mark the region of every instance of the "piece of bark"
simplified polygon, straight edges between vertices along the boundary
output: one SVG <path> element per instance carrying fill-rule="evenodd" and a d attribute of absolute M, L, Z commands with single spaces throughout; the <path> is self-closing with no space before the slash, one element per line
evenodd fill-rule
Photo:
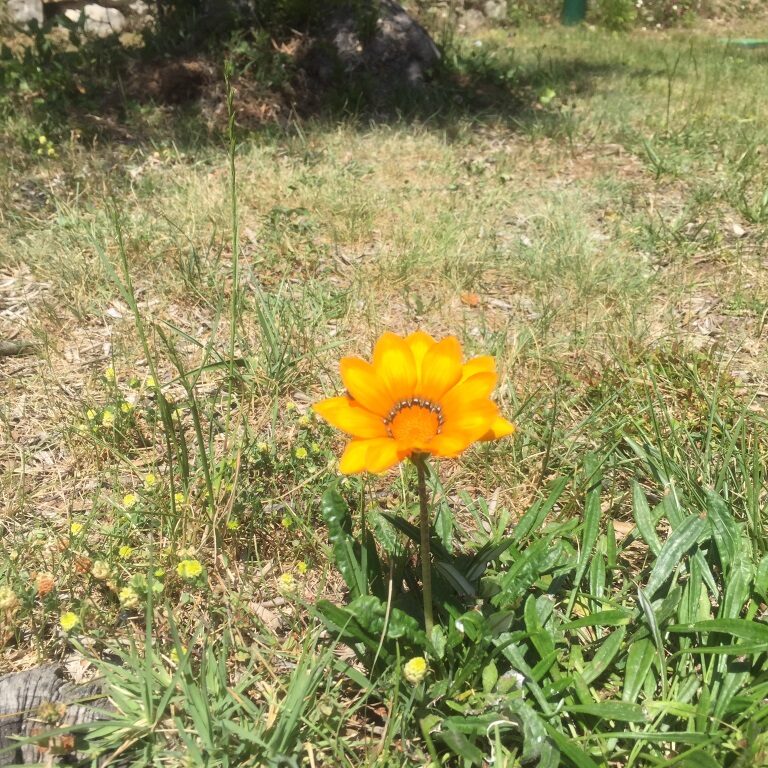
<path fill-rule="evenodd" d="M 97 710 L 107 708 L 107 701 L 103 696 L 103 687 L 100 679 L 77 685 L 68 680 L 64 668 L 58 665 L 47 665 L 0 677 L 0 766 L 38 764 L 43 755 L 36 743 L 18 744 L 17 737 L 26 738 L 59 727 L 94 721 L 102 716 Z M 60 705 L 61 717 L 54 725 L 41 721 L 41 705 L 49 710 Z"/>

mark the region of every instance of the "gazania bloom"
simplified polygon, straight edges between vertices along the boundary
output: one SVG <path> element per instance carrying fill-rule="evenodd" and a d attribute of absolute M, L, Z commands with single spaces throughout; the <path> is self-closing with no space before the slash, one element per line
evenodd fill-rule
<path fill-rule="evenodd" d="M 341 376 L 346 389 L 346 395 L 324 400 L 314 405 L 314 410 L 327 421 L 352 437 L 340 461 L 339 470 L 346 475 L 366 471 L 380 473 L 412 455 L 425 454 L 437 457 L 456 457 L 475 441 L 499 439 L 515 432 L 515 426 L 502 417 L 490 396 L 497 382 L 494 358 L 487 356 L 476 357 L 463 364 L 461 345 L 455 337 L 449 336 L 438 342 L 425 332 L 417 331 L 404 338 L 392 333 L 384 333 L 375 345 L 372 364 L 355 357 L 343 358 L 340 363 Z"/>

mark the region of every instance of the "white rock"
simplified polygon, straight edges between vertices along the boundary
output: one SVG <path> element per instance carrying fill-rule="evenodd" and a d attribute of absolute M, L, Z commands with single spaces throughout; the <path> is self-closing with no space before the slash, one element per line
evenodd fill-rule
<path fill-rule="evenodd" d="M 9 17 L 12 22 L 20 24 L 28 23 L 34 20 L 42 25 L 44 19 L 43 8 L 43 0 L 8 0 L 7 7 Z"/>
<path fill-rule="evenodd" d="M 87 4 L 80 10 L 69 10 L 65 12 L 66 17 L 75 22 L 79 21 L 81 14 L 85 14 L 85 32 L 100 37 L 104 37 L 122 32 L 125 27 L 126 21 L 124 14 L 119 10 L 112 8 L 106 8 L 96 4 Z"/>
<path fill-rule="evenodd" d="M 487 18 L 495 20 L 501 20 L 506 18 L 508 13 L 508 9 L 506 0 L 489 0 L 484 4 L 483 9 L 484 13 Z"/>

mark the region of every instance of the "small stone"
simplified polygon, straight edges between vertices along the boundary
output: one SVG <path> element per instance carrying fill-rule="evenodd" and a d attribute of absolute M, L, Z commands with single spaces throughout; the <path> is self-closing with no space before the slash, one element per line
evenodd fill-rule
<path fill-rule="evenodd" d="M 105 37 L 122 32 L 126 24 L 126 19 L 122 12 L 114 8 L 108 8 L 95 4 L 87 4 L 80 10 L 73 9 L 65 11 L 65 16 L 76 23 L 80 20 L 81 14 L 85 14 L 85 32 L 99 37 Z"/>
<path fill-rule="evenodd" d="M 19 24 L 26 24 L 34 20 L 41 24 L 44 22 L 43 4 L 43 0 L 7 0 L 7 11 L 11 22 Z"/>

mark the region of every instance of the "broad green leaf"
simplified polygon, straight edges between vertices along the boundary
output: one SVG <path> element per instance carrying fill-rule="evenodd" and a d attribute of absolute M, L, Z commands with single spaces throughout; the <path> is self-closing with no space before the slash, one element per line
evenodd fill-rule
<path fill-rule="evenodd" d="M 751 560 L 751 550 L 748 540 L 741 538 L 740 556 L 732 561 L 725 583 L 725 593 L 718 617 L 723 619 L 738 618 L 744 605 L 749 599 L 751 592 L 751 586 L 754 574 L 754 570 Z"/>
<path fill-rule="evenodd" d="M 727 504 L 718 494 L 708 488 L 705 492 L 706 500 L 707 517 L 712 529 L 712 537 L 716 545 L 724 574 L 728 577 L 732 564 L 736 558 L 743 554 L 741 550 L 741 538 L 740 527 L 734 518 Z"/>
<path fill-rule="evenodd" d="M 649 599 L 653 598 L 655 594 L 671 576 L 683 557 L 698 541 L 707 526 L 707 522 L 697 515 L 690 515 L 682 524 L 671 533 L 668 539 L 664 544 L 650 576 L 645 590 Z"/>
<path fill-rule="evenodd" d="M 580 545 L 579 557 L 576 566 L 576 573 L 574 579 L 574 588 L 571 595 L 566 612 L 567 617 L 573 608 L 579 587 L 589 564 L 592 551 L 596 543 L 599 531 L 601 484 L 601 479 L 595 457 L 590 455 L 585 461 L 585 471 L 591 485 L 586 497 L 582 535 Z"/>
<path fill-rule="evenodd" d="M 420 529 L 416 526 L 398 516 L 383 512 L 382 516 L 394 526 L 407 536 L 418 546 L 420 546 Z M 454 557 L 447 551 L 439 539 L 431 531 L 430 536 L 430 544 L 431 550 L 435 558 L 448 562 L 452 562 Z"/>
<path fill-rule="evenodd" d="M 484 668 L 482 672 L 482 683 L 483 691 L 487 694 L 491 693 L 494 689 L 499 678 L 499 674 L 495 664 L 492 659 Z"/>
<path fill-rule="evenodd" d="M 499 558 L 514 542 L 511 537 L 505 539 L 498 544 L 494 544 L 490 542 L 479 550 L 473 557 L 467 566 L 465 574 L 467 580 L 474 583 L 482 576 L 489 564 Z"/>
<path fill-rule="evenodd" d="M 690 624 L 681 624 L 670 626 L 668 631 L 686 633 L 695 632 L 700 633 L 705 632 L 709 633 L 714 632 L 726 634 L 746 640 L 752 643 L 768 643 L 768 624 L 736 618 L 717 619 L 702 621 Z"/>
<path fill-rule="evenodd" d="M 588 685 L 605 673 L 621 647 L 624 638 L 627 630 L 623 626 L 610 634 L 603 642 L 593 657 L 586 665 L 582 673 L 582 678 L 585 682 Z"/>
<path fill-rule="evenodd" d="M 656 655 L 656 650 L 652 641 L 648 638 L 643 638 L 630 645 L 626 663 L 624 685 L 621 699 L 626 702 L 634 702 L 637 698 L 644 685 L 646 678 L 651 672 L 651 666 Z"/>
<path fill-rule="evenodd" d="M 335 563 L 353 597 L 367 594 L 367 584 L 355 551 L 355 542 L 351 534 L 351 522 L 349 518 L 347 504 L 335 488 L 329 488 L 323 495 L 321 505 L 322 515 L 327 525 Z"/>
<path fill-rule="evenodd" d="M 444 720 L 443 724 L 445 728 L 434 735 L 444 742 L 447 747 L 455 754 L 467 761 L 472 765 L 481 765 L 484 758 L 482 751 L 475 746 L 469 739 L 461 733 L 447 725 Z"/>
<path fill-rule="evenodd" d="M 584 714 L 602 718 L 608 720 L 613 720 L 627 722 L 643 722 L 647 719 L 643 707 L 638 704 L 631 703 L 623 701 L 613 701 L 605 700 L 591 704 L 570 705 L 565 707 L 565 711 L 571 714 Z"/>
<path fill-rule="evenodd" d="M 756 570 L 754 581 L 754 587 L 756 592 L 764 601 L 768 601 L 768 553 L 761 560 Z"/>
<path fill-rule="evenodd" d="M 635 481 L 633 484 L 633 512 L 636 525 L 641 536 L 654 555 L 658 557 L 661 551 L 662 546 L 656 532 L 655 525 L 645 493 L 639 483 Z"/>
<path fill-rule="evenodd" d="M 575 741 L 565 735 L 555 727 L 548 723 L 544 723 L 548 734 L 559 750 L 576 768 L 599 768 L 598 764 L 593 761 L 578 745 Z"/>

